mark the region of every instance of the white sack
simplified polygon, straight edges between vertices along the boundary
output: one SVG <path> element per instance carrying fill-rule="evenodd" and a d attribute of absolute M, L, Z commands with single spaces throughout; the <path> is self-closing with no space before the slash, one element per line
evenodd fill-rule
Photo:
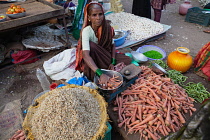
<path fill-rule="evenodd" d="M 62 52 L 56 55 L 47 61 L 44 62 L 43 67 L 45 71 L 45 72 L 52 80 L 69 79 L 72 77 L 74 77 L 75 70 L 76 54 L 76 48 L 72 48 L 74 49 L 69 49 L 65 50 Z"/>

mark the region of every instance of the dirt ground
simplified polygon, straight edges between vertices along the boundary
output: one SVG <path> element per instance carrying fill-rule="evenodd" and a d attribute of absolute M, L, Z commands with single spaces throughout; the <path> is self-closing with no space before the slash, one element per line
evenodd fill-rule
<path fill-rule="evenodd" d="M 146 44 L 158 46 L 162 48 L 166 51 L 167 55 L 178 47 L 186 47 L 190 49 L 190 55 L 195 57 L 197 53 L 201 48 L 205 44 L 210 41 L 210 34 L 202 32 L 206 29 L 210 29 L 210 27 L 206 27 L 192 23 L 185 22 L 185 16 L 179 15 L 178 10 L 180 3 L 184 2 L 177 0 L 177 3 L 167 5 L 166 10 L 163 11 L 163 14 L 160 22 L 167 25 L 171 25 L 171 29 L 168 30 L 164 39 L 156 40 Z M 33 64 L 28 64 L 22 67 L 13 66 L 5 66 L 0 69 L 0 106 L 16 99 L 21 99 L 22 107 L 22 111 L 28 108 L 34 98 L 38 93 L 42 92 L 42 89 L 38 80 L 35 73 L 37 66 L 41 68 L 44 61 L 48 59 L 59 52 L 53 52 L 45 56 L 40 58 L 40 60 Z M 203 78 L 199 76 L 194 73 L 192 67 L 189 71 L 184 74 L 189 77 L 187 83 L 188 81 L 197 82 L 201 82 L 210 92 L 209 82 Z M 132 0 L 122 0 L 122 3 L 126 12 L 131 12 L 132 4 Z M 199 1 L 195 0 L 191 0 L 194 7 L 200 7 Z M 137 46 L 130 48 L 134 50 L 141 46 Z M 24 69 L 24 72 L 16 72 L 20 69 Z M 113 135 L 114 140 L 120 137 Z"/>

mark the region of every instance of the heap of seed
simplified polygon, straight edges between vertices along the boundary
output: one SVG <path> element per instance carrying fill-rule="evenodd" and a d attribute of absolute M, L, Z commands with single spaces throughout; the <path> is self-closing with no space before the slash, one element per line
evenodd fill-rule
<path fill-rule="evenodd" d="M 100 126 L 100 106 L 98 102 L 87 90 L 79 88 L 69 88 L 65 89 L 61 89 L 47 97 L 40 103 L 37 110 L 33 116 L 31 120 L 32 127 L 31 129 L 32 133 L 37 140 L 45 140 L 49 139 L 54 140 L 88 140 L 92 138 L 96 133 Z"/>

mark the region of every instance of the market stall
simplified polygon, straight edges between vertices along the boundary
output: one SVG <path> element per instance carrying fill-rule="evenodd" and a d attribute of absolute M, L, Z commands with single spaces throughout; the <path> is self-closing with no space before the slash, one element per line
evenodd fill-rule
<path fill-rule="evenodd" d="M 50 19 L 59 17 L 63 17 L 64 24 L 67 38 L 67 42 L 69 46 L 70 44 L 69 39 L 67 34 L 68 34 L 67 28 L 66 25 L 65 15 L 63 7 L 53 4 L 43 0 L 28 0 L 24 2 L 20 2 L 14 3 L 18 5 L 19 5 L 24 8 L 25 8 L 26 12 L 26 15 L 22 17 L 13 19 L 8 17 L 7 18 L 5 21 L 1 22 L 0 23 L 0 32 L 19 28 L 25 26 L 38 23 L 49 20 Z M 1 4 L 0 7 L 0 13 L 2 13 L 6 14 L 7 11 L 11 4 L 12 3 L 7 3 L 9 4 Z"/>
<path fill-rule="evenodd" d="M 106 15 L 106 19 L 111 21 L 111 25 L 113 26 L 115 30 L 127 31 L 128 32 L 126 36 L 125 34 L 126 40 L 125 38 L 124 42 L 119 45 L 116 45 L 117 50 L 118 49 L 126 47 L 130 47 L 142 44 L 143 43 L 157 39 L 164 36 L 166 33 L 171 27 L 170 25 L 167 25 L 159 23 L 147 18 L 137 16 L 130 13 L 124 12 L 117 12 L 119 13 L 112 12 L 107 12 Z"/>
<path fill-rule="evenodd" d="M 162 60 L 166 58 L 166 52 L 158 47 L 150 47 L 157 49 L 153 50 L 148 47 L 142 52 L 134 51 L 124 54 L 129 56 L 136 65 L 125 65 L 121 63 L 115 65 L 113 70 L 102 70 L 110 77 L 107 85 L 101 84 L 98 75 L 94 75 L 94 81 L 90 81 L 81 73 L 75 70 L 75 58 L 76 52 L 75 48 L 66 50 L 46 61 L 43 64 L 44 71 L 38 78 L 44 91 L 37 95 L 28 109 L 26 110 L 27 114 L 23 126 L 27 138 L 34 139 L 34 137 L 41 139 L 55 138 L 59 139 L 97 139 L 108 135 L 104 132 L 108 129 L 105 124 L 108 120 L 107 114 L 113 123 L 113 127 L 119 131 L 125 140 L 146 139 L 160 139 L 177 132 L 188 124 L 194 115 L 204 99 L 210 97 L 210 93 L 206 91 L 203 85 L 190 82 L 185 84 L 187 77 L 183 76 L 179 71 L 186 72 L 192 65 L 192 57 L 188 55 L 189 51 L 185 47 L 178 48 L 175 55 L 171 55 L 171 61 L 169 66 L 175 70 L 169 70 Z M 127 43 L 125 42 L 121 48 L 135 45 L 166 33 L 170 26 L 157 23 L 150 20 L 141 19 L 146 23 L 132 28 L 120 27 L 121 23 L 116 20 L 115 29 L 122 29 L 131 33 L 128 37 Z M 145 32 L 137 30 L 139 26 L 145 27 Z M 51 79 L 51 86 L 47 78 L 45 72 Z M 177 60 L 181 63 L 176 63 L 172 60 Z M 186 63 L 183 59 L 187 60 L 187 56 L 189 61 Z M 183 57 L 180 57 L 179 53 L 183 54 Z M 111 20 L 114 24 L 115 21 Z M 106 99 L 106 104 L 104 98 Z"/>

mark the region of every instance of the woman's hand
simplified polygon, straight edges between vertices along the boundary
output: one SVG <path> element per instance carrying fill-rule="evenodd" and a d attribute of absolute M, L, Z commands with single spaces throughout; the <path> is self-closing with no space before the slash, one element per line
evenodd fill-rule
<path fill-rule="evenodd" d="M 114 70 L 114 65 L 112 64 L 110 64 L 108 69 L 110 70 Z"/>
<path fill-rule="evenodd" d="M 108 82 L 110 78 L 108 75 L 104 74 L 101 75 L 99 80 L 101 85 L 105 87 L 106 87 Z"/>

